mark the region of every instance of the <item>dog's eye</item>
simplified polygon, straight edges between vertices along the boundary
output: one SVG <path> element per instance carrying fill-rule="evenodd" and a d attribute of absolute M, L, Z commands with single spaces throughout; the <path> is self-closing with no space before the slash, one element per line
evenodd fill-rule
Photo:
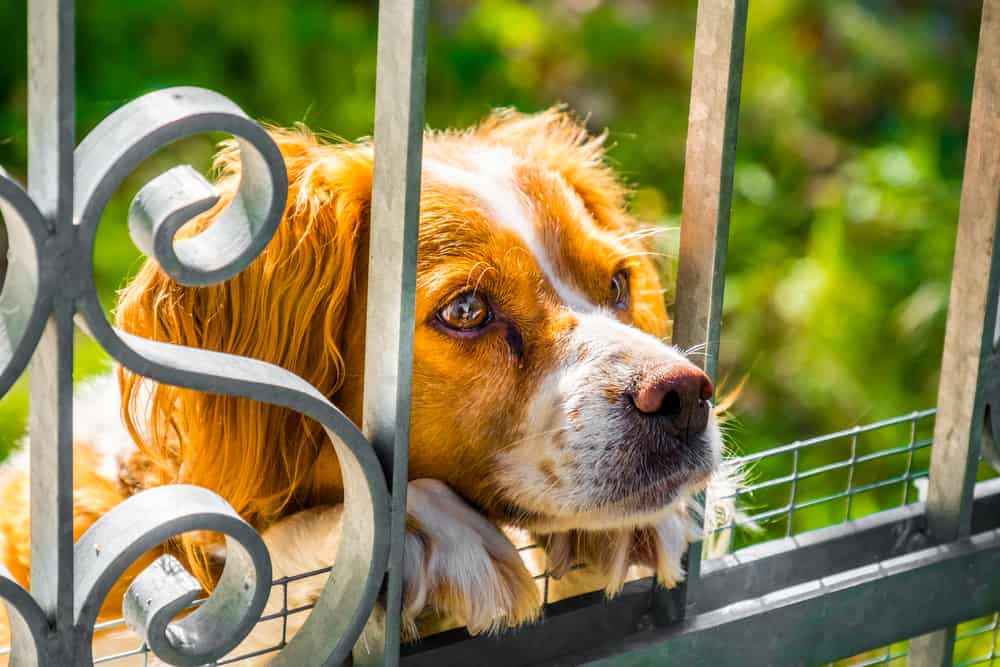
<path fill-rule="evenodd" d="M 620 270 L 613 275 L 609 290 L 612 306 L 617 309 L 624 310 L 628 308 L 630 299 L 629 282 L 629 274 L 627 270 Z"/>
<path fill-rule="evenodd" d="M 492 312 L 485 299 L 471 291 L 462 293 L 447 304 L 438 312 L 437 317 L 444 325 L 456 330 L 472 330 L 481 328 L 490 322 L 492 318 Z"/>

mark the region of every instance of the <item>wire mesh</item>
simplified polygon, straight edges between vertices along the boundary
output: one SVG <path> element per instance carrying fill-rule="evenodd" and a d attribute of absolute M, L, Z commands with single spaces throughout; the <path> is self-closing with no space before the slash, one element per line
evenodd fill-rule
<path fill-rule="evenodd" d="M 277 653 L 284 648 L 290 638 L 288 627 L 290 618 L 305 614 L 313 608 L 313 604 L 300 605 L 290 608 L 288 602 L 288 588 L 290 584 L 308 579 L 326 576 L 332 568 L 323 568 L 273 580 L 272 586 L 272 598 L 274 589 L 279 592 L 281 607 L 272 612 L 266 613 L 256 622 L 258 630 L 265 624 L 281 623 L 280 639 L 273 645 L 251 651 L 242 651 L 238 648 L 230 655 L 221 660 L 207 664 L 214 667 L 244 662 L 252 659 Z M 156 661 L 147 645 L 131 632 L 122 618 L 95 624 L 95 637 L 102 640 L 95 643 L 95 647 L 110 645 L 115 646 L 115 650 L 96 655 L 92 664 L 134 667 L 161 664 Z M 190 605 L 192 609 L 201 604 L 204 600 L 199 600 Z M 122 644 L 132 646 L 119 651 Z M 9 653 L 9 648 L 4 648 L 3 653 Z"/>
<path fill-rule="evenodd" d="M 746 472 L 749 482 L 732 494 L 717 500 L 734 503 L 739 511 L 732 514 L 729 522 L 714 529 L 716 534 L 722 534 L 730 552 L 752 545 L 839 523 L 884 510 L 912 503 L 920 499 L 928 471 L 933 433 L 935 410 L 928 409 L 737 457 L 733 460 Z"/>
<path fill-rule="evenodd" d="M 896 644 L 832 663 L 829 663 L 830 667 L 871 667 L 879 665 L 890 665 L 894 667 L 903 667 L 906 663 L 908 643 L 902 642 Z"/>
<path fill-rule="evenodd" d="M 918 501 L 923 497 L 928 473 L 935 410 L 924 410 L 740 456 L 734 460 L 746 470 L 748 482 L 731 496 L 718 499 L 736 503 L 741 512 L 715 531 L 723 533 L 730 552 L 766 541 L 794 535 Z M 272 633 L 280 639 L 271 646 L 251 652 L 239 651 L 213 664 L 222 666 L 276 653 L 290 640 L 289 619 L 309 612 L 311 604 L 289 608 L 288 585 L 310 578 L 327 576 L 328 568 L 274 580 L 271 605 L 257 626 L 281 623 L 280 632 Z M 955 645 L 955 665 L 1000 665 L 997 639 L 1000 614 L 960 624 Z M 128 629 L 122 619 L 98 624 L 95 628 L 96 637 L 116 637 L 122 641 L 100 643 L 115 648 L 95 657 L 94 665 L 156 665 L 147 646 Z M 541 544 L 526 542 L 517 546 L 538 584 L 546 608 L 556 600 Z M 834 663 L 838 666 L 905 665 L 907 642 L 902 642 Z M 980 467 L 979 480 L 997 476 L 985 463 Z M 0 649 L 0 664 L 5 664 L 9 648 Z M 273 600 L 281 599 L 280 608 L 274 608 Z M 586 564 L 578 563 L 573 569 L 583 568 Z"/>
<path fill-rule="evenodd" d="M 1000 646 L 997 639 L 1000 634 L 1000 612 L 996 612 L 991 615 L 970 620 L 957 625 L 952 663 L 953 667 L 971 667 L 981 665 L 987 667 L 1000 667 Z M 908 653 L 908 642 L 901 642 L 832 663 L 829 667 L 866 667 L 880 665 L 905 666 Z"/>
<path fill-rule="evenodd" d="M 1000 634 L 1000 611 L 989 616 L 973 620 L 959 625 L 956 631 L 956 638 L 953 657 L 953 664 L 957 667 L 970 667 L 974 665 L 986 665 L 993 667 L 1000 665 L 1000 646 L 998 646 L 998 634 Z"/>

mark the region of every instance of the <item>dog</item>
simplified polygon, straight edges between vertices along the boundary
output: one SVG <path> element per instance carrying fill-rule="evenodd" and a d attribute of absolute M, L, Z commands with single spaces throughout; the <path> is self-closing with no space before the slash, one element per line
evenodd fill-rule
<path fill-rule="evenodd" d="M 704 373 L 668 341 L 671 328 L 651 241 L 656 230 L 641 225 L 627 211 L 627 190 L 605 161 L 605 134 L 594 135 L 562 107 L 532 114 L 500 109 L 469 130 L 429 132 L 425 136 L 421 192 L 403 602 L 403 634 L 411 639 L 443 619 L 478 633 L 531 622 L 542 608 L 539 587 L 511 537 L 538 543 L 557 598 L 601 588 L 614 595 L 639 566 L 669 587 L 683 579 L 682 555 L 699 534 L 689 519 L 696 495 L 710 483 L 729 484 L 712 384 Z M 115 323 L 126 332 L 156 340 L 252 357 L 285 367 L 307 380 L 356 422 L 360 423 L 373 158 L 371 141 L 328 143 L 302 128 L 269 130 L 288 167 L 289 193 L 283 220 L 268 247 L 244 272 L 218 285 L 182 287 L 149 259 L 120 295 Z M 289 410 L 245 400 L 161 385 L 119 368 L 116 380 L 101 380 L 79 414 L 74 475 L 76 536 L 122 499 L 158 485 L 187 482 L 216 491 L 262 534 L 271 554 L 275 579 L 329 566 L 340 538 L 342 484 L 338 462 L 319 425 Z M 0 483 L 0 558 L 21 584 L 28 584 L 28 510 L 24 457 L 6 465 Z M 165 546 L 210 590 L 225 555 L 219 540 L 193 533 Z M 187 226 L 190 234 L 205 229 L 233 198 L 240 175 L 239 149 L 230 141 L 217 156 L 219 204 Z M 289 609 L 317 599 L 323 577 L 290 585 Z M 243 648 L 275 644 L 274 631 L 260 627 Z M 120 614 L 120 597 L 111 595 L 101 618 Z"/>

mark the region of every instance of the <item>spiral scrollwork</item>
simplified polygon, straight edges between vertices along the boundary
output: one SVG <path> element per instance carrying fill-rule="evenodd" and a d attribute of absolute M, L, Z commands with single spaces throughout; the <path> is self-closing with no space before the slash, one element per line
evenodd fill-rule
<path fill-rule="evenodd" d="M 43 251 L 49 232 L 47 222 L 23 188 L 0 169 L 0 224 L 6 224 L 8 244 L 8 264 L 0 291 L 0 397 L 5 394 L 25 369 L 36 346 L 49 310 L 49 290 L 42 267 L 46 260 Z"/>
<path fill-rule="evenodd" d="M 6 393 L 26 368 L 44 327 L 50 306 L 49 291 L 42 268 L 44 262 L 43 251 L 49 230 L 47 222 L 25 190 L 0 168 L 0 223 L 5 225 L 8 244 L 8 263 L 0 285 L 0 397 Z M 34 666 L 48 664 L 48 652 L 45 640 L 49 626 L 47 619 L 35 600 L 0 563 L 0 599 L 6 608 L 11 642 L 11 665 Z"/>
<path fill-rule="evenodd" d="M 11 641 L 11 657 L 9 663 L 12 667 L 34 667 L 50 664 L 45 638 L 49 632 L 48 620 L 33 597 L 17 583 L 3 565 L 0 565 L 0 599 L 6 608 Z"/>
<path fill-rule="evenodd" d="M 101 308 L 93 278 L 93 251 L 98 223 L 108 202 L 128 174 L 155 151 L 178 139 L 206 132 L 225 132 L 237 137 L 242 165 L 238 193 L 207 229 L 185 239 L 176 234 L 190 219 L 219 202 L 212 185 L 189 166 L 176 167 L 150 181 L 135 197 L 129 211 L 129 230 L 135 243 L 177 281 L 189 285 L 210 285 L 230 278 L 250 264 L 270 241 L 283 215 L 288 182 L 281 154 L 267 132 L 227 98 L 203 89 L 185 87 L 156 91 L 129 103 L 105 119 L 81 143 L 75 153 L 74 234 L 70 251 L 52 258 L 45 248 L 57 235 L 22 188 L 0 172 L 0 206 L 10 235 L 13 263 L 0 294 L 0 396 L 24 370 L 52 308 L 53 294 L 68 293 L 89 333 L 117 362 L 156 382 L 261 401 L 295 410 L 321 423 L 336 451 L 344 478 L 344 524 L 339 549 L 326 586 L 304 626 L 271 664 L 281 665 L 324 664 L 339 664 L 348 656 L 374 606 L 387 562 L 389 502 L 383 473 L 370 444 L 346 416 L 305 380 L 282 368 L 253 359 L 151 341 L 114 329 Z M 203 488 L 178 485 L 151 489 L 131 497 L 98 520 L 75 546 L 73 655 L 78 662 L 90 654 L 96 615 L 114 583 L 145 553 L 180 533 L 195 530 L 220 531 L 226 538 L 226 564 L 216 589 L 197 609 L 177 621 L 172 619 L 200 593 L 191 577 L 165 556 L 137 576 L 124 602 L 126 618 L 161 659 L 172 664 L 200 664 L 220 658 L 243 640 L 261 615 L 270 587 L 271 565 L 263 540 L 222 498 Z M 48 664 L 44 637 L 49 624 L 32 596 L 0 570 L 0 596 L 11 611 L 12 664 Z"/>
<path fill-rule="evenodd" d="M 126 621 L 141 634 L 158 658 L 175 665 L 199 665 L 221 658 L 244 638 L 264 609 L 271 583 L 270 561 L 262 538 L 216 494 L 195 486 L 175 485 L 155 488 L 133 496 L 99 519 L 78 541 L 73 551 L 77 575 L 74 593 L 76 626 L 80 629 L 82 645 L 91 644 L 91 632 L 105 598 L 126 569 L 150 549 L 185 531 L 200 530 L 219 532 L 226 536 L 226 562 L 220 579 L 211 596 L 191 614 L 173 623 L 172 618 L 190 605 L 201 592 L 200 586 L 187 585 L 178 590 L 176 583 L 194 580 L 166 555 L 140 574 L 129 588 L 123 604 Z"/>

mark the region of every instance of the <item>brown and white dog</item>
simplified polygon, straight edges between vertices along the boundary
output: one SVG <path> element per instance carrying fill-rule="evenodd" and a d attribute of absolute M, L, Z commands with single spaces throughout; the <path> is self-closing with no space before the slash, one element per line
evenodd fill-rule
<path fill-rule="evenodd" d="M 667 341 L 671 329 L 649 243 L 651 234 L 626 212 L 626 190 L 604 162 L 603 136 L 592 137 L 571 116 L 556 108 L 533 116 L 500 110 L 469 131 L 429 132 L 425 138 L 420 220 L 403 621 L 412 637 L 420 614 L 428 610 L 477 632 L 530 621 L 540 610 L 537 584 L 504 529 L 517 528 L 543 544 L 549 572 L 563 576 L 563 596 L 587 588 L 618 592 L 633 566 L 646 566 L 668 587 L 682 579 L 681 557 L 693 536 L 687 518 L 693 496 L 720 469 L 722 442 L 708 378 Z M 357 422 L 361 411 L 369 215 L 373 156 L 371 143 L 328 144 L 299 129 L 272 133 L 286 160 L 290 186 L 284 220 L 266 251 L 247 270 L 221 285 L 194 288 L 178 285 L 149 260 L 121 295 L 116 324 L 128 332 L 162 341 L 253 357 L 286 367 L 309 381 Z M 157 385 L 123 370 L 79 413 L 75 484 L 77 535 L 123 498 L 156 485 L 186 482 L 214 490 L 264 534 L 277 578 L 330 565 L 339 539 L 341 479 L 337 461 L 319 425 L 291 411 L 255 402 Z M 24 585 L 29 580 L 26 467 L 16 462 L 7 465 L 0 487 L 0 559 Z M 219 545 L 203 535 L 191 535 L 168 547 L 209 587 L 218 569 Z M 237 148 L 228 144 L 217 157 L 222 202 L 190 227 L 204 229 L 232 197 L 240 174 Z M 318 595 L 323 581 L 293 585 L 289 607 L 306 604 Z M 104 616 L 117 615 L 119 599 L 111 595 Z M 262 646 L 273 640 L 263 630 L 250 640 Z M 569 566 L 580 559 L 589 567 L 569 574 Z"/>

